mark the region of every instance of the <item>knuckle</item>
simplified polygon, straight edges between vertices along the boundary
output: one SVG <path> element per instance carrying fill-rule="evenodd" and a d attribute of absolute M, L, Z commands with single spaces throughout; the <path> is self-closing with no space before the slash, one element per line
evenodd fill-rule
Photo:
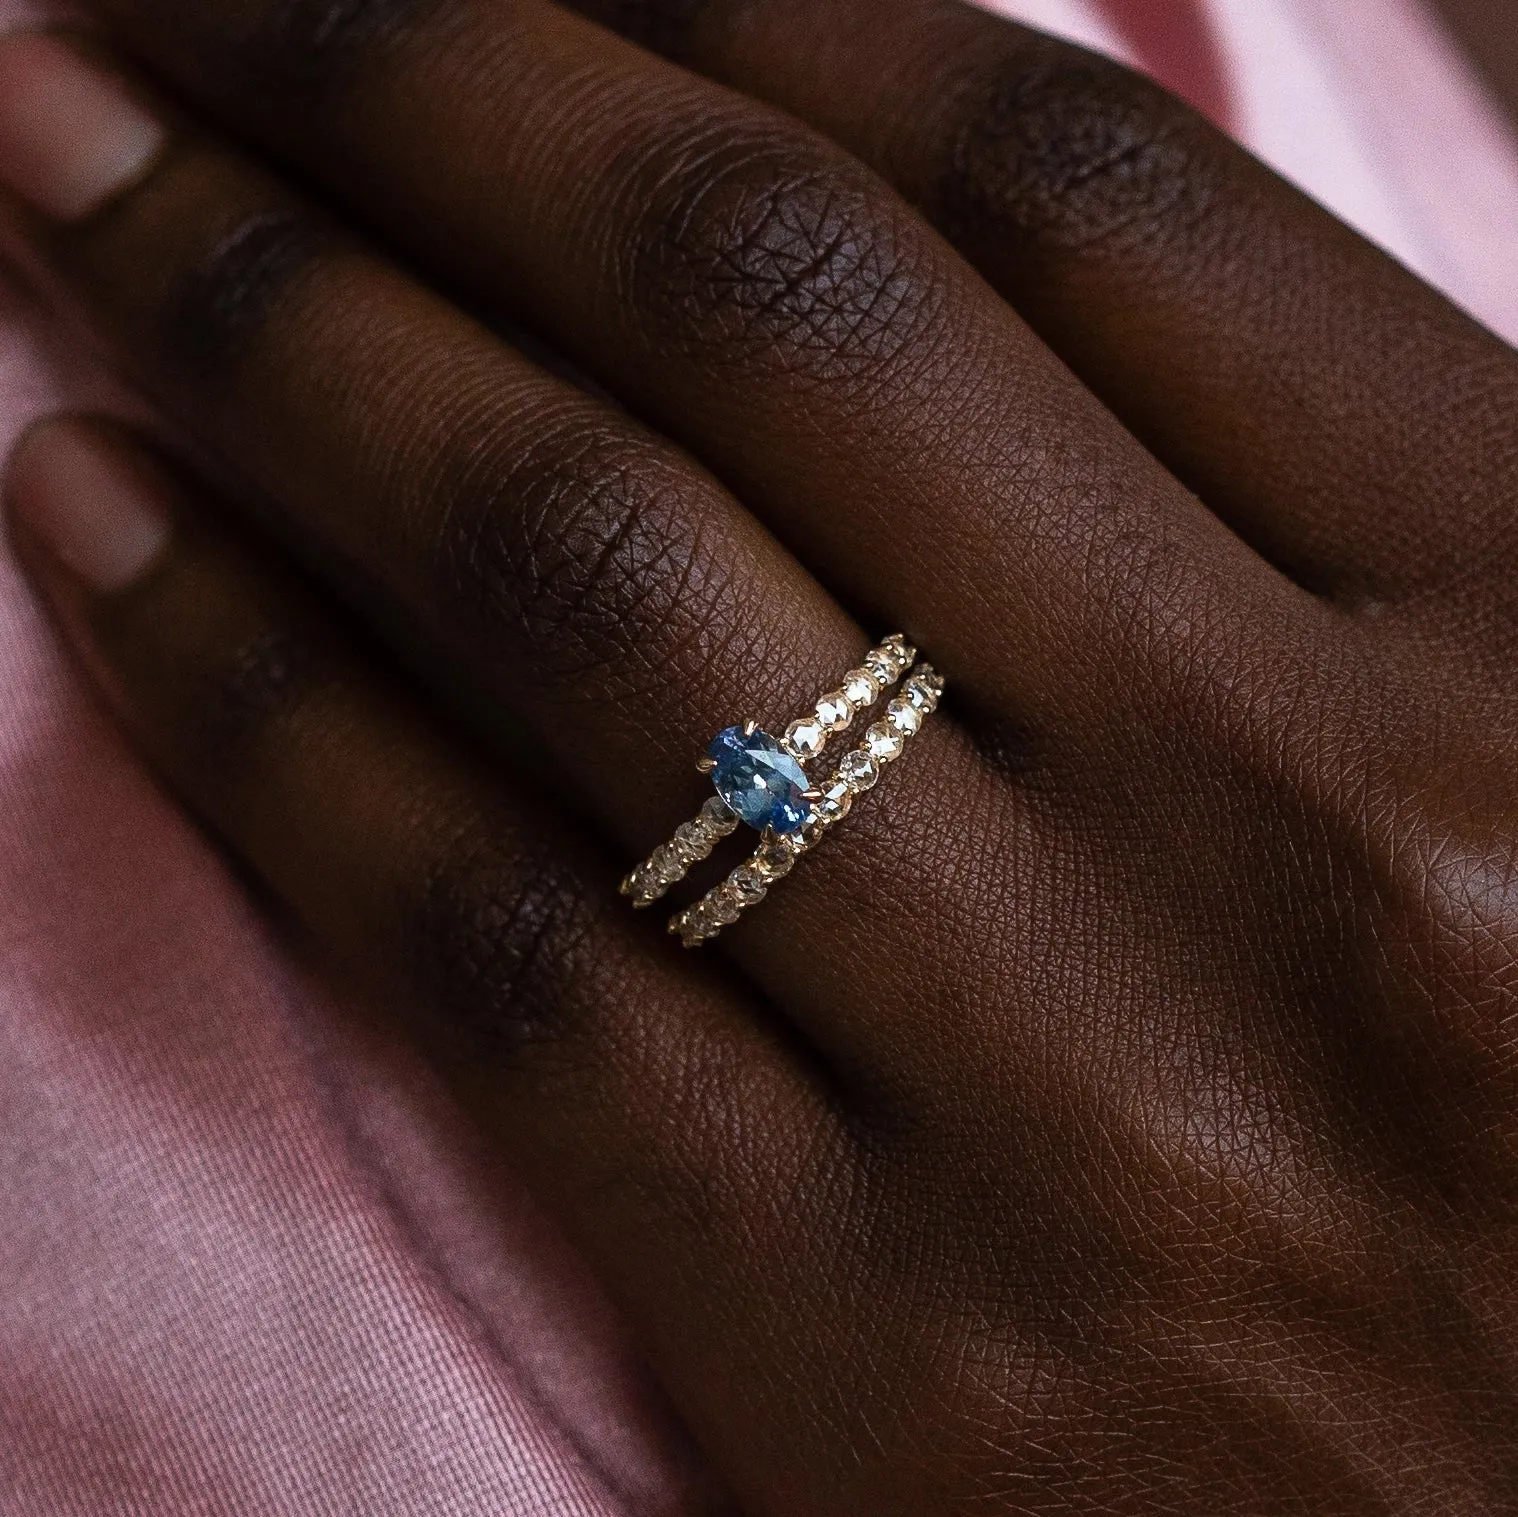
<path fill-rule="evenodd" d="M 1441 987 L 1441 1003 L 1462 1009 L 1457 1021 L 1500 1030 L 1502 1046 L 1508 1051 L 1518 999 L 1518 855 L 1506 826 L 1469 828 L 1423 814 L 1412 820 L 1374 827 L 1370 833 L 1368 874 L 1376 884 L 1377 939 L 1413 950 L 1427 979 Z"/>
<path fill-rule="evenodd" d="M 1151 82 L 1110 61 L 1047 38 L 1044 44 L 995 70 L 981 89 L 970 92 L 950 127 L 937 196 L 939 218 L 950 235 L 977 241 L 989 236 L 1073 251 L 1177 220 L 1202 209 L 1209 177 L 1205 170 L 1209 132 L 1202 120 Z"/>
<path fill-rule="evenodd" d="M 592 944 L 595 916 L 570 866 L 547 849 L 535 858 L 513 842 L 511 829 L 481 816 L 444 847 L 406 912 L 414 967 L 432 1015 L 423 1033 L 438 1054 L 451 1063 L 504 1063 L 528 1046 L 560 1041 L 597 963 Z"/>
<path fill-rule="evenodd" d="M 1518 1202 L 1518 1187 L 1511 1178 L 1518 1145 L 1513 1115 L 1518 1079 L 1518 958 L 1513 947 L 1518 929 L 1518 862 L 1510 836 L 1480 835 L 1486 829 L 1452 828 L 1425 818 L 1409 826 L 1402 822 L 1372 837 L 1365 905 L 1354 923 L 1362 950 L 1383 966 L 1383 984 L 1396 984 L 1398 1012 L 1389 1036 L 1380 1028 L 1386 1002 L 1375 1001 L 1373 1031 L 1355 1050 L 1356 1058 L 1377 1057 L 1385 1084 L 1414 1097 L 1398 1115 L 1395 1142 L 1417 1152 L 1417 1163 L 1447 1190 L 1466 1185 L 1473 1172 L 1485 1174 L 1492 1203 L 1510 1216 Z"/>
<path fill-rule="evenodd" d="M 167 300 L 164 324 L 168 350 L 196 375 L 209 375 L 232 366 L 267 326 L 328 245 L 330 236 L 310 217 L 292 212 L 261 212 L 242 219 L 179 277 Z"/>
<path fill-rule="evenodd" d="M 778 361 L 792 374 L 876 371 L 917 337 L 938 303 L 933 284 L 923 276 L 907 218 L 872 180 L 801 140 L 774 135 L 714 152 L 695 152 L 677 172 L 661 176 L 630 242 L 631 280 L 639 308 L 680 345 L 720 363 L 724 351 L 741 362 Z"/>
<path fill-rule="evenodd" d="M 222 786 L 235 786 L 245 779 L 277 734 L 288 729 L 293 715 L 331 675 L 314 641 L 293 630 L 264 627 L 233 640 L 188 683 L 182 698 L 182 729 L 188 754 L 197 771 L 215 777 Z"/>
<path fill-rule="evenodd" d="M 212 31 L 222 51 L 222 64 L 231 84 L 264 96 L 322 97 L 348 81 L 376 53 L 404 40 L 442 8 L 445 0 L 255 0 L 250 19 L 243 20 L 247 7 L 196 6 L 195 25 Z M 187 8 L 173 0 L 172 9 L 178 14 Z"/>
<path fill-rule="evenodd" d="M 671 648 L 693 625 L 708 626 L 731 599 L 731 569 L 708 541 L 702 525 L 708 514 L 689 478 L 654 444 L 584 425 L 582 417 L 539 437 L 534 448 L 499 467 L 499 449 L 475 451 L 480 477 L 454 481 L 436 549 L 441 594 L 471 630 L 495 638 L 516 635 L 538 669 L 558 682 L 663 667 Z"/>

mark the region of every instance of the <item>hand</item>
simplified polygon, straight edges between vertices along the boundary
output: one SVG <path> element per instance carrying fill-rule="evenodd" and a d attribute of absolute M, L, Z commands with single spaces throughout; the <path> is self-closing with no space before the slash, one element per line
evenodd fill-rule
<path fill-rule="evenodd" d="M 395 1003 L 598 1266 L 745 1511 L 770 1517 L 951 1513 L 1479 1513 L 1518 1503 L 1518 518 L 1518 358 L 1155 89 L 1079 52 L 941 0 L 648 0 L 575 14 L 543 1 L 97 0 L 127 63 L 36 38 L 0 47 L 0 167 L 16 189 L 7 215 L 203 456 L 236 510 L 114 428 L 74 420 L 32 435 L 10 479 L 16 545 L 112 705 L 189 801 L 312 931 Z M 616 894 L 618 879 L 702 799 L 690 761 L 729 722 L 786 722 L 897 625 L 950 677 L 950 700 L 841 827 L 716 945 L 688 955 Z"/>

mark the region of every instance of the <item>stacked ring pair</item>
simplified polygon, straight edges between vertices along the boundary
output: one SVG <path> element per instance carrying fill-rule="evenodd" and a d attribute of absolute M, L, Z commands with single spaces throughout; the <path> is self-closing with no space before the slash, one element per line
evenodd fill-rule
<path fill-rule="evenodd" d="M 751 722 L 719 732 L 697 765 L 718 790 L 697 815 L 625 879 L 620 889 L 636 908 L 647 908 L 662 898 L 698 863 L 709 858 L 719 843 L 745 824 L 760 832 L 762 838 L 752 857 L 691 907 L 676 914 L 668 925 L 689 949 L 708 941 L 766 897 L 770 886 L 790 873 L 797 861 L 848 815 L 855 797 L 877 784 L 884 766 L 895 761 L 941 700 L 945 682 L 927 663 L 915 664 L 917 655 L 900 634 L 893 634 L 868 654 L 860 666 L 777 739 Z M 815 785 L 807 771 L 831 742 L 900 683 L 910 670 L 900 694 L 889 701 L 883 719 L 868 727 L 862 744 L 844 756 L 827 782 Z"/>

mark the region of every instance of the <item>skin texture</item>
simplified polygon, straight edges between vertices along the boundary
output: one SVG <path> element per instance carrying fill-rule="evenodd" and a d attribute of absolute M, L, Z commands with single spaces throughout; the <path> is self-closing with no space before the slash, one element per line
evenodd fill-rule
<path fill-rule="evenodd" d="M 193 806 L 330 950 L 396 1006 L 600 1268 L 741 1509 L 758 1517 L 976 1513 L 1499 1514 L 1518 1503 L 1518 794 L 1512 776 L 1518 358 L 1161 93 L 1107 63 L 943 0 L 718 0 L 560 7 L 537 0 L 97 0 L 121 66 L 175 123 L 171 146 L 139 184 L 75 226 L 8 211 L 145 388 L 193 436 L 236 509 L 114 431 L 82 430 L 173 506 L 174 543 L 142 582 L 95 594 L 18 526 L 18 546 L 108 700 Z M 701 799 L 689 762 L 713 730 L 748 715 L 782 725 L 898 624 L 951 679 L 951 701 L 841 831 L 714 949 L 686 957 L 614 897 L 615 879 Z M 530 330 L 529 359 L 497 334 Z"/>
<path fill-rule="evenodd" d="M 1512 11 L 1505 0 L 1434 0 L 1434 6 L 1477 64 L 1511 116 L 1518 123 L 1518 27 L 1514 27 Z"/>

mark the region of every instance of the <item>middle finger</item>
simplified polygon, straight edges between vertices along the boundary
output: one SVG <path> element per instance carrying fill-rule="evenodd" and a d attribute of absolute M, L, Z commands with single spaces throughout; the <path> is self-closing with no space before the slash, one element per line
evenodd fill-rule
<path fill-rule="evenodd" d="M 949 247 L 858 162 L 798 123 L 661 61 L 544 0 L 435 0 L 335 7 L 313 0 L 97 0 L 98 8 L 181 87 L 318 178 L 446 277 L 462 281 L 493 308 L 527 320 L 704 459 L 849 603 L 910 627 L 986 709 L 1014 713 L 1027 732 L 1077 736 L 1083 751 L 1130 751 L 1131 733 L 1114 739 L 1116 714 L 1162 707 L 1197 663 L 1198 628 L 1257 644 L 1288 587 L 1153 461 Z M 1237 686 L 1220 666 L 1218 689 Z"/>

